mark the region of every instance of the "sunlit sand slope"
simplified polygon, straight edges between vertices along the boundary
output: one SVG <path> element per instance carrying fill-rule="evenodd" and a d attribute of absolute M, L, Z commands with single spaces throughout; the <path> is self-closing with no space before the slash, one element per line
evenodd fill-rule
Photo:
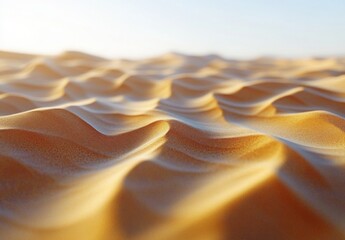
<path fill-rule="evenodd" d="M 118 239 L 159 240 L 194 239 L 211 240 L 259 240 L 345 240 L 345 59 L 338 58 L 289 60 L 264 58 L 248 61 L 227 60 L 213 55 L 198 57 L 170 54 L 144 60 L 110 60 L 77 52 L 68 52 L 55 56 L 40 56 L 0 52 L 0 240 L 112 240 Z"/>

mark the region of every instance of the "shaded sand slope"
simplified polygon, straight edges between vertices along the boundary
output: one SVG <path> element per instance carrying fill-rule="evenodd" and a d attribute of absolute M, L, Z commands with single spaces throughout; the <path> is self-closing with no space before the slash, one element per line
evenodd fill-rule
<path fill-rule="evenodd" d="M 199 57 L 171 54 L 144 60 L 110 60 L 77 52 L 68 52 L 55 56 L 39 56 L 0 52 L 0 238 L 8 240 L 53 240 L 172 239 L 291 240 L 344 240 L 345 234 L 345 60 L 340 58 L 287 60 L 262 58 L 250 61 L 227 60 L 213 55 Z"/>

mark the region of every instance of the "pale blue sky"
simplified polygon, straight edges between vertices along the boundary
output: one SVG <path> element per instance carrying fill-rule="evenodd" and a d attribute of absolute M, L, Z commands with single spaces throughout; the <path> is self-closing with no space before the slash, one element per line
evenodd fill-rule
<path fill-rule="evenodd" d="M 190 54 L 205 54 L 214 53 L 233 58 L 250 58 L 267 55 L 294 57 L 322 55 L 345 55 L 345 0 L 207 0 L 69 0 L 0 0 L 0 50 L 6 50 L 39 53 L 54 54 L 67 50 L 78 50 L 113 58 L 123 57 L 138 58 L 162 54 L 167 52 L 174 51 Z"/>

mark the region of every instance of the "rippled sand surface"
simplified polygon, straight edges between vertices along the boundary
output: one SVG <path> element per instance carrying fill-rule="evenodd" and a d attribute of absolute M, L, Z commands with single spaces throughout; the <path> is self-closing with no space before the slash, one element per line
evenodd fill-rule
<path fill-rule="evenodd" d="M 213 55 L 198 57 L 173 54 L 137 61 L 105 59 L 77 52 L 68 52 L 55 56 L 39 56 L 0 52 L 0 240 L 109 240 L 122 239 L 165 240 L 189 239 L 272 240 L 344 240 L 345 234 L 345 59 L 337 58 L 296 59 L 292 60 L 263 58 L 250 61 L 227 60 Z"/>

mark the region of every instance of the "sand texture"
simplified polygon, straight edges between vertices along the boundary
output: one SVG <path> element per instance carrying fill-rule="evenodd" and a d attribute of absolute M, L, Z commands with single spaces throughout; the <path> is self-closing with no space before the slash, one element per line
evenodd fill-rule
<path fill-rule="evenodd" d="M 345 58 L 282 59 L 264 58 L 247 61 L 228 60 L 215 55 L 197 57 L 173 53 L 142 60 L 111 60 L 77 52 L 67 52 L 54 56 L 45 56 L 0 52 L 0 240 L 114 240 L 118 239 L 157 240 L 199 239 L 204 240 L 345 240 Z"/>

